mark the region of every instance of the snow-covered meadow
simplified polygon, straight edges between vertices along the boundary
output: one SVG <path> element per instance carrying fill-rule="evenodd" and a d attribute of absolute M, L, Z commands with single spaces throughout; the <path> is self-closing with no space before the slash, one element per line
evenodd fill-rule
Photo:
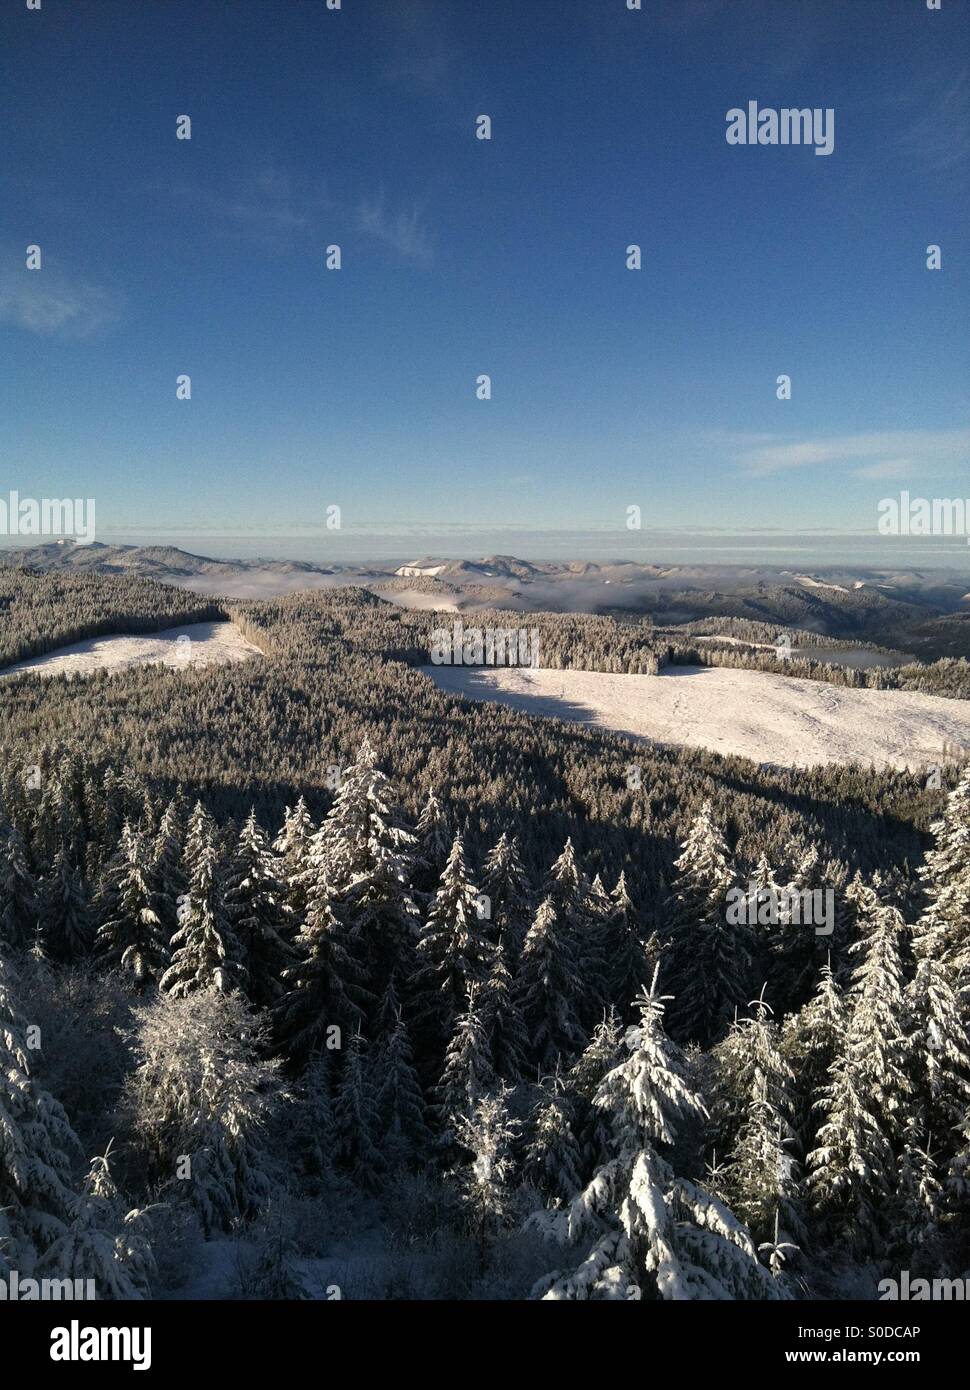
<path fill-rule="evenodd" d="M 854 689 L 769 673 L 713 667 L 668 667 L 658 676 L 554 669 L 429 666 L 422 669 L 443 689 L 470 699 L 495 701 L 534 715 L 556 718 L 666 744 L 701 748 L 775 765 L 804 767 L 855 762 L 883 767 L 920 767 L 943 761 L 945 747 L 970 746 L 970 702 L 910 692 Z"/>
<path fill-rule="evenodd" d="M 189 624 L 152 633 L 108 635 L 84 640 L 16 663 L 0 672 L 3 677 L 31 671 L 43 677 L 63 675 L 85 676 L 99 669 L 120 670 L 139 665 L 158 664 L 177 668 L 235 663 L 261 656 L 260 649 L 248 640 L 234 623 L 226 621 Z"/>

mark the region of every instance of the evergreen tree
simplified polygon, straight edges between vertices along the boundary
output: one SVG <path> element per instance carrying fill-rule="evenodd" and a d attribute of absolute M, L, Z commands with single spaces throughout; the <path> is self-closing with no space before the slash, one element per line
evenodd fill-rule
<path fill-rule="evenodd" d="M 267 1041 L 264 1027 L 240 993 L 224 994 L 210 987 L 181 995 L 161 994 L 136 1013 L 134 1046 L 138 1065 L 124 1085 L 124 1108 L 129 1116 L 133 1148 L 145 1160 L 148 1181 L 170 1201 L 187 1200 L 199 1214 L 206 1235 L 230 1229 L 236 1221 L 254 1216 L 265 1204 L 271 1192 L 271 1159 L 264 1133 L 269 1120 L 288 1098 L 280 1082 L 278 1062 L 265 1060 Z"/>
<path fill-rule="evenodd" d="M 608 967 L 608 993 L 611 1001 L 626 1018 L 634 1008 L 633 1002 L 648 986 L 659 959 L 659 949 L 655 939 L 648 944 L 644 944 L 628 891 L 625 872 L 621 871 L 619 878 L 610 896 L 610 908 L 604 927 L 606 946 L 605 955 Z"/>
<path fill-rule="evenodd" d="M 732 880 L 728 848 L 713 819 L 712 805 L 707 800 L 696 816 L 675 865 L 678 871 L 671 914 L 671 946 L 667 971 L 675 1002 L 670 1017 L 675 1037 L 708 1046 L 722 1035 L 749 994 L 751 945 L 749 928 L 743 924 L 728 924 L 725 917 L 727 891 Z"/>
<path fill-rule="evenodd" d="M 937 1152 L 945 1165 L 954 1154 L 956 1130 L 970 1102 L 970 1042 L 967 1035 L 967 1020 L 955 987 L 955 968 L 945 961 L 923 955 L 918 959 L 915 977 L 904 989 L 906 1028 L 906 1065 L 914 1100 L 914 1131 L 916 1136 L 937 1136 L 940 1146 Z"/>
<path fill-rule="evenodd" d="M 379 1059 L 377 1105 L 382 1135 L 380 1149 L 389 1168 L 394 1171 L 421 1160 L 430 1147 L 431 1137 L 426 1121 L 424 1098 L 413 1063 L 412 1049 L 405 1024 L 399 1015 L 396 1024 L 388 1035 Z"/>
<path fill-rule="evenodd" d="M 535 1293 L 548 1299 L 631 1298 L 778 1298 L 782 1290 L 760 1263 L 749 1233 L 721 1201 L 686 1179 L 676 1177 L 668 1159 L 681 1127 L 700 1121 L 705 1109 L 687 1083 L 683 1056 L 662 1031 L 663 1001 L 654 994 L 642 996 L 640 1022 L 626 1031 L 627 1056 L 603 1078 L 593 1103 L 608 1114 L 611 1131 L 611 1155 L 564 1211 L 538 1214 L 533 1222 L 564 1246 L 589 1235 L 593 1239 L 581 1264 L 573 1271 L 555 1271 L 537 1286 Z"/>
<path fill-rule="evenodd" d="M 149 1297 L 156 1268 L 150 1242 L 150 1227 L 146 1212 L 139 1209 L 127 1209 L 111 1174 L 109 1164 L 109 1151 L 93 1160 L 79 1199 L 75 1202 L 69 1227 L 54 1243 L 44 1263 L 46 1269 L 63 1278 L 92 1280 L 97 1298 L 130 1301 Z"/>
<path fill-rule="evenodd" d="M 0 949 L 23 950 L 33 945 L 37 929 L 38 915 L 38 889 L 29 865 L 23 838 L 19 830 L 8 822 L 1 822 L 0 827 Z"/>
<path fill-rule="evenodd" d="M 832 1067 L 844 1050 L 847 1016 L 844 998 L 834 978 L 830 965 L 826 964 L 823 968 L 815 995 L 797 1014 L 789 1015 L 782 1027 L 781 1051 L 794 1076 L 794 1124 L 801 1152 L 806 1155 L 815 1145 L 815 1137 L 819 1122 L 816 1104 L 830 1079 Z"/>
<path fill-rule="evenodd" d="M 296 1062 L 302 1062 L 325 1043 L 328 1029 L 335 1027 L 347 1032 L 357 1028 L 363 1016 L 363 1006 L 370 998 L 361 984 L 363 972 L 349 949 L 349 930 L 335 917 L 331 907 L 326 885 L 324 880 L 313 888 L 307 905 L 306 918 L 294 942 L 296 961 L 281 972 L 285 991 L 276 1008 L 276 1031 L 289 1056 Z"/>
<path fill-rule="evenodd" d="M 520 1007 L 532 1048 L 532 1061 L 544 1071 L 554 1071 L 561 1058 L 567 1066 L 584 1046 L 585 1037 L 576 1014 L 583 987 L 573 953 L 574 939 L 567 931 L 552 898 L 548 896 L 540 905 L 523 947 L 517 984 Z"/>
<path fill-rule="evenodd" d="M 470 988 L 485 981 L 490 963 L 490 948 L 477 910 L 478 890 L 472 881 L 465 857 L 461 836 L 457 834 L 417 945 L 418 968 L 414 983 L 416 1021 L 431 1054 L 440 1054 L 453 1034 L 459 1015 L 463 1013 Z"/>
<path fill-rule="evenodd" d="M 471 1163 L 459 1171 L 458 1178 L 460 1197 L 471 1227 L 478 1235 L 480 1262 L 484 1265 L 490 1238 L 511 1222 L 514 1212 L 511 1180 L 513 1169 L 511 1154 L 520 1126 L 508 1113 L 509 1089 L 503 1087 L 491 1095 L 480 1097 L 470 1115 L 458 1117 L 458 1141 L 471 1157 Z"/>
<path fill-rule="evenodd" d="M 437 1089 L 437 1109 L 443 1131 L 448 1134 L 454 1130 L 461 1116 L 470 1116 L 479 1100 L 492 1088 L 495 1078 L 488 1043 L 487 1031 L 480 1006 L 477 988 L 473 983 L 469 989 L 466 1011 L 456 1019 L 455 1031 L 446 1052 L 444 1070 Z"/>
<path fill-rule="evenodd" d="M 284 814 L 284 824 L 273 844 L 273 849 L 280 861 L 282 878 L 286 891 L 285 904 L 288 910 L 290 919 L 294 923 L 302 921 L 306 910 L 306 887 L 310 862 L 310 850 L 316 828 L 301 795 L 293 808 L 287 807 Z"/>
<path fill-rule="evenodd" d="M 588 1032 L 605 1007 L 607 991 L 604 930 L 605 911 L 609 902 L 601 888 L 599 897 L 594 897 L 591 885 L 579 864 L 570 837 L 559 857 L 553 864 L 543 889 L 543 900 L 552 902 L 561 930 L 568 941 L 573 966 L 583 989 L 572 1000 L 580 1022 Z"/>
<path fill-rule="evenodd" d="M 413 883 L 416 891 L 433 895 L 449 856 L 455 833 L 448 814 L 432 788 L 429 792 L 416 826 L 416 861 Z"/>
<path fill-rule="evenodd" d="M 490 922 L 495 939 L 501 943 L 510 969 L 516 968 L 530 920 L 530 907 L 532 900 L 532 886 L 521 859 L 517 837 L 504 832 L 485 858 L 482 887 L 490 903 Z"/>
<path fill-rule="evenodd" d="M 574 1131 L 573 1107 L 566 1089 L 557 1080 L 551 1091 L 546 1091 L 534 1109 L 530 1125 L 530 1140 L 526 1150 L 524 1173 L 526 1178 L 552 1204 L 570 1200 L 575 1191 L 583 1186 L 583 1168 L 581 1147 Z"/>
<path fill-rule="evenodd" d="M 903 1136 L 912 1113 L 908 1105 L 911 1089 L 905 1066 L 903 990 L 898 945 L 902 924 L 898 910 L 880 903 L 874 891 L 867 888 L 864 902 L 870 932 L 851 949 L 863 956 L 854 973 L 848 999 L 850 1012 L 843 1053 L 836 1059 L 818 1105 L 824 1115 L 815 1150 L 808 1155 L 810 1170 L 808 1182 L 816 1210 L 831 1229 L 837 1228 L 853 1251 L 861 1255 L 877 1247 L 881 1216 L 892 1190 L 893 1142 Z"/>
<path fill-rule="evenodd" d="M 405 827 L 395 788 L 378 766 L 371 741 L 364 739 L 354 763 L 344 771 L 333 806 L 310 845 L 306 875 L 308 899 L 327 891 L 335 916 L 347 926 L 352 950 L 366 972 L 368 987 L 374 999 L 379 999 L 392 973 L 410 974 L 418 916 L 409 886 L 413 868 L 415 835 Z"/>
<path fill-rule="evenodd" d="M 931 957 L 952 967 L 957 986 L 963 991 L 970 990 L 970 764 L 964 770 L 957 786 L 949 795 L 943 815 L 931 828 L 935 841 L 934 848 L 926 854 L 922 873 L 928 904 L 919 924 L 914 947 L 920 956 Z"/>
<path fill-rule="evenodd" d="M 756 1240 L 767 1241 L 778 1224 L 786 1235 L 802 1237 L 805 1231 L 800 1211 L 799 1173 L 795 1155 L 798 1140 L 793 1126 L 794 1108 L 791 1092 L 795 1077 L 780 1049 L 780 1033 L 762 996 L 755 1004 L 753 1014 L 732 1027 L 733 1038 L 714 1051 L 729 1059 L 727 1074 L 721 1079 L 721 1089 L 730 1092 L 729 1107 L 735 1110 L 724 1135 L 727 1158 L 723 1167 L 720 1191 L 736 1214 L 749 1226 Z"/>
<path fill-rule="evenodd" d="M 179 899 L 185 892 L 186 884 L 183 866 L 184 832 L 182 798 L 177 795 L 170 800 L 163 813 L 152 847 L 151 877 L 156 891 L 156 907 L 167 943 L 178 928 L 177 908 Z"/>
<path fill-rule="evenodd" d="M 53 959 L 64 963 L 81 958 L 90 951 L 93 941 L 92 912 L 85 885 L 80 873 L 71 865 L 66 850 L 60 846 L 55 853 L 50 873 L 41 886 L 41 942 L 44 952 Z"/>
<path fill-rule="evenodd" d="M 108 864 L 98 904 L 100 921 L 95 942 L 95 951 L 106 965 L 130 974 L 139 993 L 163 974 L 167 959 L 167 949 L 151 872 L 150 849 L 143 835 L 125 821 L 118 852 Z"/>
<path fill-rule="evenodd" d="M 159 981 L 160 989 L 177 997 L 182 997 L 196 990 L 212 988 L 226 993 L 241 987 L 247 975 L 240 959 L 240 948 L 226 910 L 218 853 L 211 829 L 207 825 L 202 832 L 197 849 L 190 834 L 191 855 L 188 862 L 188 890 L 180 908 L 181 922 L 171 941 L 171 963 Z"/>
<path fill-rule="evenodd" d="M 0 951 L 0 1273 L 6 1280 L 14 1268 L 23 1276 L 34 1277 L 42 1270 L 57 1242 L 67 1236 L 76 1200 L 71 1187 L 71 1162 L 80 1146 L 61 1105 L 32 1078 L 28 1050 L 16 997 L 17 981 L 11 965 Z"/>
<path fill-rule="evenodd" d="M 481 1007 L 495 1075 L 514 1086 L 524 1077 L 527 1066 L 529 1043 L 510 973 L 506 965 L 504 944 L 501 939 L 492 949 L 490 971 L 481 989 Z"/>
<path fill-rule="evenodd" d="M 379 1187 L 385 1167 L 381 1146 L 382 1131 L 377 1091 L 372 1070 L 370 1052 L 361 1034 L 355 1031 L 344 1051 L 343 1062 L 334 1097 L 334 1152 L 360 1186 L 371 1189 Z"/>
<path fill-rule="evenodd" d="M 255 811 L 251 810 L 240 834 L 226 884 L 225 903 L 245 968 L 250 1002 L 259 1007 L 269 1007 L 276 1003 L 284 991 L 281 974 L 293 960 L 293 954 L 286 944 L 288 914 L 285 905 L 285 890 L 265 834 L 255 819 Z"/>

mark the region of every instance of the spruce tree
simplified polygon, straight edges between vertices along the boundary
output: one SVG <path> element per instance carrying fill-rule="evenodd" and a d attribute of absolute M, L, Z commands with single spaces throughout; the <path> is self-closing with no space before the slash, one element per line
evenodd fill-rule
<path fill-rule="evenodd" d="M 305 920 L 293 944 L 296 960 L 281 972 L 284 992 L 275 1009 L 275 1024 L 277 1035 L 290 1058 L 298 1063 L 304 1062 L 312 1053 L 325 1045 L 329 1029 L 336 1027 L 346 1034 L 358 1027 L 365 1007 L 372 999 L 362 985 L 363 971 L 351 952 L 348 929 L 335 916 L 331 907 L 326 882 L 322 881 L 313 888 L 308 901 Z"/>
<path fill-rule="evenodd" d="M 55 854 L 50 873 L 41 886 L 40 938 L 44 952 L 52 959 L 64 963 L 83 958 L 90 950 L 93 943 L 92 911 L 85 884 L 78 870 L 73 867 L 64 848 L 59 846 Z"/>
<path fill-rule="evenodd" d="M 970 991 L 970 764 L 947 799 L 943 816 L 930 827 L 936 841 L 934 847 L 926 854 L 922 874 L 928 905 L 919 923 L 914 946 L 919 955 L 933 958 L 951 966 L 960 991 Z"/>
<path fill-rule="evenodd" d="M 365 1188 L 375 1190 L 380 1186 L 386 1165 L 381 1148 L 382 1133 L 377 1091 L 370 1050 L 359 1032 L 354 1032 L 343 1052 L 343 1060 L 334 1098 L 334 1152 L 337 1159 L 348 1169 L 356 1183 Z"/>
<path fill-rule="evenodd" d="M 568 931 L 551 897 L 547 897 L 540 905 L 523 946 L 517 983 L 519 1004 L 531 1046 L 531 1060 L 544 1072 L 553 1072 L 561 1061 L 568 1066 L 584 1046 L 585 1036 L 577 1015 L 584 986 L 573 955 L 575 939 Z"/>
<path fill-rule="evenodd" d="M 464 1012 L 470 987 L 485 982 L 490 964 L 490 949 L 478 911 L 478 890 L 473 882 L 466 862 L 461 834 L 456 837 L 417 945 L 417 972 L 414 979 L 414 1015 L 420 1033 L 432 1055 L 441 1054 L 454 1032 L 458 1017 Z"/>
<path fill-rule="evenodd" d="M 38 887 L 29 866 L 24 840 L 19 830 L 8 822 L 1 822 L 0 827 L 0 949 L 13 950 L 25 950 L 34 944 L 38 921 Z"/>
<path fill-rule="evenodd" d="M 671 907 L 669 960 L 665 976 L 675 998 L 670 1017 L 675 1038 L 708 1046 L 722 1036 L 750 992 L 751 935 L 747 925 L 726 922 L 726 895 L 733 877 L 727 844 L 714 822 L 711 804 L 706 800 L 694 820 L 675 865 L 678 871 Z"/>
<path fill-rule="evenodd" d="M 31 1074 L 31 1063 L 17 999 L 17 978 L 8 960 L 0 950 L 0 1275 L 7 1279 L 14 1268 L 23 1276 L 32 1277 L 41 1272 L 56 1243 L 66 1237 L 72 1221 L 76 1198 L 71 1188 L 71 1166 L 80 1146 L 60 1103 L 37 1083 Z"/>
<path fill-rule="evenodd" d="M 293 953 L 287 946 L 288 913 L 285 904 L 285 890 L 266 836 L 251 810 L 240 834 L 226 881 L 225 904 L 246 972 L 247 990 L 251 1002 L 258 1007 L 272 1007 L 284 992 L 282 973 L 293 960 Z"/>
<path fill-rule="evenodd" d="M 480 1004 L 477 986 L 472 984 L 469 989 L 466 1009 L 456 1020 L 454 1033 L 446 1051 L 444 1069 L 436 1091 L 438 1120 L 445 1135 L 454 1132 L 460 1118 L 470 1116 L 477 1102 L 492 1088 L 495 1078 L 488 1042 L 487 1031 Z"/>
<path fill-rule="evenodd" d="M 352 950 L 366 972 L 368 988 L 378 1000 L 393 972 L 410 974 L 418 916 L 410 889 L 416 836 L 406 828 L 395 788 L 378 766 L 373 745 L 365 738 L 353 764 L 343 772 L 335 802 L 311 844 L 305 877 L 308 897 L 328 892 L 334 914 L 347 926 Z"/>
<path fill-rule="evenodd" d="M 214 835 L 209 827 L 201 828 L 197 849 L 190 836 L 191 856 L 188 862 L 188 889 L 181 905 L 181 922 L 171 941 L 171 963 L 159 981 L 160 989 L 178 998 L 200 989 L 213 989 L 227 993 L 242 987 L 247 976 L 240 958 L 240 948 L 226 910 L 221 868 Z"/>
<path fill-rule="evenodd" d="M 610 1002 L 618 1008 L 624 1018 L 632 1017 L 634 1001 L 648 986 L 659 958 L 659 950 L 655 939 L 648 944 L 643 941 L 640 928 L 627 887 L 625 872 L 621 872 L 609 899 L 609 911 L 604 924 L 605 954 L 608 971 L 608 993 Z"/>
<path fill-rule="evenodd" d="M 152 879 L 150 848 L 143 835 L 126 821 L 122 829 L 119 850 L 106 867 L 105 880 L 99 893 L 98 912 L 100 920 L 95 942 L 95 951 L 105 964 L 131 975 L 139 993 L 164 973 L 168 956 L 163 925 L 158 910 L 158 900 Z"/>
<path fill-rule="evenodd" d="M 293 808 L 286 807 L 284 814 L 284 824 L 273 843 L 273 849 L 280 861 L 282 878 L 286 891 L 286 906 L 293 924 L 302 921 L 306 908 L 306 889 L 308 878 L 311 845 L 316 829 L 306 806 L 304 797 L 301 795 Z"/>
<path fill-rule="evenodd" d="M 504 832 L 485 858 L 482 879 L 482 889 L 490 904 L 490 921 L 494 938 L 502 945 L 510 970 L 515 970 L 530 921 L 530 909 L 532 901 L 532 886 L 521 859 L 517 837 Z"/>
<path fill-rule="evenodd" d="M 536 1288 L 535 1295 L 554 1300 L 603 1299 L 779 1298 L 781 1289 L 761 1263 L 749 1233 L 722 1202 L 689 1180 L 676 1177 L 669 1158 L 681 1129 L 704 1118 L 703 1104 L 687 1083 L 684 1057 L 663 1031 L 663 1001 L 653 993 L 640 1000 L 640 1022 L 626 1031 L 626 1057 L 603 1078 L 593 1103 L 609 1117 L 612 1153 L 564 1211 L 538 1214 L 533 1223 L 564 1246 L 588 1237 L 591 1242 L 579 1267 L 552 1272 Z"/>
<path fill-rule="evenodd" d="M 903 925 L 897 909 L 881 904 L 872 888 L 866 888 L 864 906 L 869 932 L 851 948 L 860 956 L 848 995 L 849 1016 L 843 1052 L 834 1063 L 818 1104 L 825 1119 L 818 1131 L 816 1148 L 809 1154 L 808 1186 L 817 1212 L 830 1231 L 838 1230 L 856 1255 L 873 1251 L 879 1242 L 882 1216 L 893 1186 L 894 1142 L 901 1141 L 911 1118 L 911 1084 L 906 1072 L 902 971 L 897 948 Z"/>
<path fill-rule="evenodd" d="M 500 940 L 492 949 L 489 972 L 481 989 L 481 1008 L 493 1065 L 496 1076 L 513 1086 L 523 1079 L 527 1068 L 529 1043 L 512 978 L 506 964 L 504 942 Z"/>
<path fill-rule="evenodd" d="M 382 1135 L 380 1148 L 389 1170 L 398 1170 L 421 1161 L 430 1147 L 431 1137 L 427 1122 L 424 1098 L 413 1062 L 413 1056 L 406 1026 L 399 1015 L 381 1051 L 378 1064 L 377 1108 Z"/>

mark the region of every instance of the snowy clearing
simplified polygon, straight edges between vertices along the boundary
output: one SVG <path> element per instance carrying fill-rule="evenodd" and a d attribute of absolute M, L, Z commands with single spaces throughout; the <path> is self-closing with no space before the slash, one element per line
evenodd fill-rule
<path fill-rule="evenodd" d="M 919 767 L 944 760 L 944 745 L 970 746 L 970 702 L 907 692 L 855 690 L 772 674 L 722 668 L 670 667 L 658 676 L 524 668 L 491 669 L 441 666 L 422 667 L 441 689 L 475 700 L 493 700 L 532 715 L 557 718 L 660 743 L 707 749 L 775 765 L 805 767 L 829 763 L 859 762 L 884 767 Z"/>
<path fill-rule="evenodd" d="M 152 633 L 108 635 L 90 639 L 21 661 L 4 669 L 0 675 L 9 676 L 27 671 L 46 677 L 61 675 L 87 675 L 99 669 L 119 670 L 142 664 L 162 664 L 175 668 L 240 662 L 262 654 L 258 648 L 246 639 L 233 622 L 206 622 L 185 625 Z"/>
<path fill-rule="evenodd" d="M 459 612 L 457 601 L 436 594 L 409 589 L 401 590 L 371 590 L 380 598 L 408 610 Z"/>

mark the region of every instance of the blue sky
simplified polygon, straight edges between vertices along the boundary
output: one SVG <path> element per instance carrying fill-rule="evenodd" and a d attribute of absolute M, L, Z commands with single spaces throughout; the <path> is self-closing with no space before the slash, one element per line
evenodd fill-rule
<path fill-rule="evenodd" d="M 96 498 L 99 540 L 174 536 L 190 548 L 327 554 L 326 506 L 342 507 L 341 554 L 380 544 L 465 554 L 484 533 L 536 554 L 543 533 L 590 534 L 572 549 L 638 550 L 625 510 L 640 505 L 643 528 L 872 532 L 878 498 L 899 492 L 970 496 L 970 367 L 967 168 L 970 161 L 970 18 L 965 0 L 929 12 L 923 0 L 647 0 L 639 13 L 616 0 L 345 0 L 335 13 L 321 0 L 149 0 L 45 1 L 37 13 L 10 2 L 0 18 L 2 145 L 0 164 L 1 492 Z M 748 104 L 835 109 L 835 149 L 727 145 L 725 112 Z M 643 270 L 625 269 L 627 244 L 643 246 Z M 42 246 L 43 270 L 24 269 L 29 243 Z M 927 244 L 942 246 L 943 270 L 926 270 Z M 325 247 L 341 245 L 343 269 L 326 271 Z M 178 374 L 192 375 L 192 401 L 175 399 Z M 474 138 L 478 114 L 491 115 L 492 141 Z M 478 374 L 492 376 L 492 400 L 475 399 Z M 192 116 L 192 140 L 175 139 L 179 114 Z M 775 398 L 779 374 L 792 376 L 792 400 Z"/>

